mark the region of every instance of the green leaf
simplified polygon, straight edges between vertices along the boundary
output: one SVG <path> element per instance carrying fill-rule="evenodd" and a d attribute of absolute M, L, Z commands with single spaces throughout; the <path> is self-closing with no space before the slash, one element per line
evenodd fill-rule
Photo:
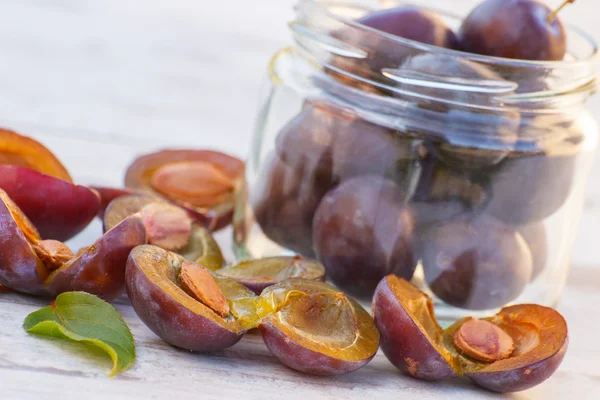
<path fill-rule="evenodd" d="M 135 360 L 135 343 L 132 335 L 119 312 L 110 304 L 93 295 L 83 292 L 68 292 L 60 294 L 50 306 L 43 308 L 28 315 L 23 324 L 24 329 L 30 333 L 44 335 L 64 339 L 68 339 L 97 347 L 105 351 L 112 358 L 113 366 L 110 376 L 130 367 Z"/>

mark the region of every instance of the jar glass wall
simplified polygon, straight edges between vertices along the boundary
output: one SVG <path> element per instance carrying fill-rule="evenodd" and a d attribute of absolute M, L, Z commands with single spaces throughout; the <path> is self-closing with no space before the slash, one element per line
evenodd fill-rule
<path fill-rule="evenodd" d="M 567 277 L 571 249 L 583 204 L 585 188 L 597 142 L 598 125 L 584 105 L 595 88 L 595 45 L 584 33 L 570 29 L 567 60 L 560 62 L 533 62 L 479 56 L 423 44 L 385 34 L 356 23 L 355 19 L 374 9 L 379 2 L 369 1 L 335 3 L 306 0 L 298 2 L 295 21 L 290 24 L 295 44 L 275 55 L 269 67 L 247 169 L 247 185 L 238 195 L 234 228 L 236 252 L 240 259 L 292 253 L 319 258 L 326 266 L 329 279 L 353 296 L 368 300 L 378 282 L 389 273 L 410 279 L 440 302 L 439 315 L 452 317 L 485 313 L 514 302 L 531 302 L 552 306 L 558 301 Z M 458 25 L 461 20 L 444 13 L 450 25 Z M 402 3 L 386 2 L 388 8 Z"/>

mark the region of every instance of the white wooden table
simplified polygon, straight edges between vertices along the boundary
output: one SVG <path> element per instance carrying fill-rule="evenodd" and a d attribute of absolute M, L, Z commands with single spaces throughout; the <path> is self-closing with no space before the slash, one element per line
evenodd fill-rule
<path fill-rule="evenodd" d="M 78 182 L 86 184 L 120 185 L 125 168 L 137 154 L 165 147 L 212 147 L 246 158 L 264 67 L 274 51 L 290 42 L 286 24 L 292 17 L 294 0 L 212 0 L 0 0 L 0 124 L 37 137 L 59 155 Z M 0 294 L 0 399 L 20 399 L 225 398 L 291 399 L 342 398 L 346 399 L 405 398 L 410 399 L 495 397 L 461 380 L 446 384 L 428 384 L 404 377 L 380 354 L 360 371 L 337 378 L 318 378 L 301 375 L 282 366 L 268 353 L 259 336 L 249 335 L 231 349 L 212 355 L 200 355 L 174 349 L 163 342 L 141 323 L 124 297 L 116 305 L 135 335 L 138 357 L 134 367 L 114 378 L 107 378 L 110 362 L 84 346 L 26 335 L 21 325 L 26 315 L 48 302 L 16 294 Z M 597 256 L 597 241 L 600 218 L 600 164 L 595 164 L 568 285 L 559 307 L 570 325 L 571 345 L 562 366 L 549 381 L 529 391 L 517 394 L 514 398 L 600 398 L 600 311 L 600 262 Z M 597 4 L 581 1 L 563 14 L 600 38 Z M 96 222 L 71 243 L 75 248 L 93 241 L 100 233 L 100 224 Z M 231 242 L 229 230 L 217 236 L 227 250 Z M 460 7 L 472 5 L 475 1 L 461 1 Z M 598 98 L 590 105 L 600 112 Z"/>

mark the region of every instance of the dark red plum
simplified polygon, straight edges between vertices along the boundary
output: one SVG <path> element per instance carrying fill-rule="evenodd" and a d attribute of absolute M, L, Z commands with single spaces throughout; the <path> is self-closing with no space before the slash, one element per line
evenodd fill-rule
<path fill-rule="evenodd" d="M 501 309 L 495 316 L 481 319 L 465 317 L 443 331 L 439 325 L 434 313 L 432 300 L 424 293 L 408 282 L 395 276 L 388 276 L 379 284 L 373 300 L 373 310 L 376 325 L 381 335 L 381 348 L 388 359 L 405 374 L 423 380 L 441 380 L 463 375 L 468 377 L 481 387 L 496 392 L 515 392 L 528 389 L 543 382 L 555 372 L 564 357 L 568 344 L 567 326 L 563 317 L 553 309 L 533 304 L 516 305 Z"/>
<path fill-rule="evenodd" d="M 425 232 L 421 238 L 421 256 L 426 280 L 433 293 L 447 303 L 456 307 L 477 310 L 484 310 L 500 307 L 517 298 L 531 280 L 533 264 L 531 249 L 518 231 L 487 215 L 461 217 L 433 227 Z"/>
<path fill-rule="evenodd" d="M 319 260 L 324 264 L 329 278 L 341 288 L 356 296 L 370 297 L 380 280 L 392 272 L 408 279 L 412 277 L 418 260 L 415 251 L 415 218 L 413 212 L 404 204 L 405 198 L 404 194 L 392 181 L 376 176 L 364 176 L 346 181 L 323 198 L 315 214 L 313 224 L 313 243 Z"/>
<path fill-rule="evenodd" d="M 255 217 L 263 232 L 269 239 L 282 246 L 310 258 L 314 257 L 312 241 L 312 224 L 314 213 L 322 197 L 329 188 L 328 184 L 324 185 L 319 182 L 311 170 L 302 168 L 295 169 L 275 157 L 269 162 L 258 183 L 251 201 Z"/>
<path fill-rule="evenodd" d="M 100 209 L 100 197 L 93 191 L 86 187 L 74 184 L 27 168 L 11 165 L 0 165 L 0 186 L 23 211 L 39 231 L 42 238 L 63 241 L 70 239 L 89 225 Z"/>
<path fill-rule="evenodd" d="M 538 222 L 532 224 L 520 227 L 518 229 L 524 239 L 527 243 L 532 254 L 533 262 L 533 267 L 532 280 L 536 279 L 545 269 L 548 261 L 549 251 L 548 235 L 543 222 Z"/>
<path fill-rule="evenodd" d="M 561 21 L 544 2 L 536 0 L 485 0 L 470 13 L 464 20 L 458 34 L 462 49 L 468 52 L 490 56 L 516 59 L 546 61 L 562 61 L 566 52 L 566 31 Z"/>
<path fill-rule="evenodd" d="M 327 102 L 314 100 L 306 103 L 302 111 L 279 132 L 276 143 L 277 153 L 286 164 L 293 168 L 313 171 L 316 181 L 329 185 L 360 175 L 377 174 L 398 178 L 402 177 L 409 164 L 415 157 L 411 141 L 401 137 L 394 130 L 372 123 L 361 118 L 352 111 Z"/>
<path fill-rule="evenodd" d="M 125 178 L 125 187 L 135 190 L 147 192 L 151 194 L 160 196 L 186 209 L 191 213 L 210 230 L 218 230 L 228 225 L 231 221 L 233 214 L 233 204 L 235 194 L 244 179 L 245 163 L 234 157 L 220 152 L 209 150 L 196 150 L 168 149 L 144 155 L 138 158 L 128 167 Z"/>
<path fill-rule="evenodd" d="M 514 152 L 509 155 L 495 168 L 488 173 L 491 195 L 490 200 L 486 206 L 486 212 L 509 224 L 516 225 L 525 225 L 540 221 L 552 215 L 560 209 L 570 196 L 576 169 L 577 153 L 577 145 L 571 145 L 564 143 L 555 148 L 551 148 L 541 152 L 530 153 L 524 152 Z"/>

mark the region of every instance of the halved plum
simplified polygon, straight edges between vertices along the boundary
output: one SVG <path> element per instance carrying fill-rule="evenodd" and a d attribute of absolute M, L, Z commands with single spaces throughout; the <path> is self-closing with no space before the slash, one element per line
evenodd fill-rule
<path fill-rule="evenodd" d="M 499 313 L 492 317 L 483 319 L 500 328 L 511 337 L 514 343 L 514 349 L 510 357 L 487 363 L 465 356 L 461 356 L 461 364 L 464 374 L 477 384 L 489 390 L 502 393 L 526 390 L 539 384 L 548 379 L 559 367 L 566 353 L 568 346 L 568 329 L 565 319 L 554 309 L 533 304 L 523 304 L 503 308 Z M 469 321 L 461 320 L 446 330 L 448 335 L 460 330 L 463 325 Z M 456 345 L 459 354 L 461 349 Z M 486 333 L 480 332 L 479 337 Z"/>
<path fill-rule="evenodd" d="M 415 217 L 413 210 L 405 204 L 405 193 L 393 181 L 374 175 L 367 175 L 348 180 L 326 194 L 321 201 L 314 216 L 313 223 L 313 242 L 318 258 L 325 266 L 329 279 L 340 288 L 355 296 L 370 298 L 381 279 L 390 273 L 394 273 L 410 279 L 413 275 L 418 262 Z"/>
<path fill-rule="evenodd" d="M 222 268 L 224 261 L 220 248 L 208 230 L 202 227 L 193 225 L 189 215 L 186 210 L 171 203 L 159 197 L 145 194 L 134 194 L 119 197 L 113 200 L 107 209 L 104 218 L 104 229 L 107 230 L 115 226 L 127 217 L 136 213 L 140 213 L 148 236 L 148 243 L 182 255 L 188 260 L 199 264 L 213 271 Z"/>
<path fill-rule="evenodd" d="M 357 370 L 369 362 L 375 355 L 379 346 L 379 334 L 370 315 L 362 306 L 335 288 L 322 282 L 297 279 L 286 280 L 265 289 L 261 295 L 261 305 L 258 309 L 261 316 L 259 327 L 265 343 L 269 349 L 284 365 L 299 371 L 316 375 L 337 375 Z"/>
<path fill-rule="evenodd" d="M 36 227 L 43 239 L 53 239 L 63 241 L 70 239 L 89 225 L 100 209 L 100 198 L 96 192 L 86 187 L 72 184 L 68 181 L 44 174 L 28 168 L 12 165 L 0 165 L 0 186 L 22 210 Z"/>
<path fill-rule="evenodd" d="M 381 335 L 381 349 L 390 362 L 404 373 L 413 377 L 425 380 L 440 380 L 452 378 L 458 375 L 458 362 L 450 350 L 444 347 L 444 338 L 442 329 L 435 319 L 433 303 L 429 297 L 407 281 L 394 275 L 388 275 L 379 284 L 374 294 L 372 307 L 375 323 Z"/>
<path fill-rule="evenodd" d="M 144 191 L 159 195 L 197 214 L 199 218 L 204 219 L 207 227 L 212 230 L 219 229 L 231 223 L 234 196 L 244 176 L 245 164 L 240 160 L 220 152 L 205 150 L 165 150 L 145 155 L 135 160 L 129 167 L 126 173 L 125 182 L 126 187 Z"/>
<path fill-rule="evenodd" d="M 435 319 L 431 298 L 402 278 L 391 275 L 383 279 L 377 289 L 373 302 L 375 323 L 381 334 L 381 346 L 386 357 L 404 373 L 420 379 L 433 380 L 447 379 L 459 375 L 467 376 L 480 386 L 495 392 L 514 392 L 528 389 L 543 382 L 555 372 L 564 357 L 568 344 L 568 331 L 564 318 L 553 309 L 533 304 L 516 305 L 504 308 L 495 316 L 482 319 L 464 318 L 443 331 Z"/>
<path fill-rule="evenodd" d="M 220 275 L 229 277 L 237 281 L 256 293 L 259 294 L 267 287 L 291 278 L 300 278 L 310 280 L 324 280 L 325 276 L 325 267 L 316 261 L 299 256 L 287 257 L 281 256 L 279 257 L 272 257 L 243 261 L 235 265 L 230 266 L 217 270 L 216 273 Z"/>
<path fill-rule="evenodd" d="M 148 195 L 134 194 L 119 197 L 113 200 L 107 208 L 103 219 L 105 231 L 111 229 L 127 217 L 136 213 L 140 213 L 145 226 L 148 238 L 148 243 L 161 247 L 167 250 L 175 251 L 184 248 L 188 243 L 191 237 L 192 227 L 192 220 L 184 209 L 168 202 L 157 197 Z"/>
<path fill-rule="evenodd" d="M 45 282 L 46 288 L 51 295 L 56 295 L 69 291 L 84 291 L 98 296 L 106 300 L 112 300 L 121 293 L 125 283 L 125 269 L 127 257 L 132 249 L 139 245 L 146 243 L 146 234 L 143 222 L 139 215 L 132 215 L 107 232 L 91 246 L 83 249 L 73 258 L 52 272 Z"/>
<path fill-rule="evenodd" d="M 265 235 L 274 242 L 307 257 L 313 257 L 313 220 L 314 214 L 323 196 L 332 186 L 332 181 L 320 179 L 317 175 L 317 171 L 307 165 L 302 165 L 296 168 L 290 166 L 282 161 L 275 155 L 270 160 L 260 175 L 261 177 L 256 186 L 251 201 L 255 218 Z"/>
<path fill-rule="evenodd" d="M 201 227 L 194 226 L 192 230 L 191 237 L 187 245 L 177 252 L 186 259 L 202 266 L 212 271 L 216 271 L 222 268 L 225 263 L 225 259 L 219 246 L 209 230 Z"/>
<path fill-rule="evenodd" d="M 0 237 L 0 283 L 17 291 L 37 295 L 56 295 L 65 291 L 82 290 L 110 300 L 123 288 L 126 258 L 132 248 L 146 242 L 145 230 L 140 215 L 132 216 L 104 235 L 93 245 L 80 250 L 75 256 L 64 243 L 53 240 L 42 240 L 35 228 L 23 213 L 4 191 L 0 190 L 0 224 L 3 228 L 3 233 Z"/>
<path fill-rule="evenodd" d="M 320 282 L 294 278 L 283 281 L 264 290 L 259 296 L 231 278 L 221 276 L 172 252 L 150 245 L 141 245 L 132 251 L 127 262 L 126 281 L 127 292 L 136 313 L 151 330 L 169 344 L 192 351 L 207 352 L 222 350 L 237 343 L 247 330 L 258 327 L 269 350 L 286 365 L 297 370 L 318 375 L 333 375 L 353 371 L 366 364 L 376 353 L 379 343 L 379 335 L 370 315 L 357 303 L 332 286 Z"/>
<path fill-rule="evenodd" d="M 49 149 L 37 141 L 29 137 L 24 136 L 10 130 L 0 128 L 0 164 L 14 165 L 31 169 L 67 182 L 72 182 L 71 176 L 63 165 Z"/>
<path fill-rule="evenodd" d="M 204 352 L 217 351 L 232 346 L 240 340 L 247 329 L 243 318 L 246 314 L 244 305 L 249 303 L 251 310 L 250 315 L 255 316 L 255 294 L 243 286 L 228 278 L 217 276 L 201 266 L 187 261 L 181 256 L 152 245 L 142 245 L 132 251 L 127 262 L 126 279 L 127 292 L 135 311 L 145 324 L 156 334 L 171 345 L 193 351 Z M 228 300 L 228 310 L 222 307 L 221 295 Z M 243 306 L 237 308 L 234 302 Z"/>

